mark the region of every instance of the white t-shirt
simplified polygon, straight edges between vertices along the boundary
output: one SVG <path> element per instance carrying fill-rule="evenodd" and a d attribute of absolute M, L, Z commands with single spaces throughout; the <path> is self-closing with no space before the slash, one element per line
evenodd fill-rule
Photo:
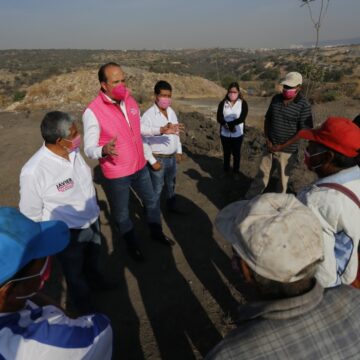
<path fill-rule="evenodd" d="M 91 224 L 95 222 L 99 215 L 99 208 L 97 203 L 95 190 L 93 184 L 91 170 L 78 151 L 74 151 L 69 154 L 69 160 L 57 155 L 46 147 L 45 143 L 28 161 L 22 169 L 20 176 L 20 202 L 19 207 L 21 212 L 34 221 L 61 220 L 65 222 L 69 228 L 82 229 L 88 228 Z"/>

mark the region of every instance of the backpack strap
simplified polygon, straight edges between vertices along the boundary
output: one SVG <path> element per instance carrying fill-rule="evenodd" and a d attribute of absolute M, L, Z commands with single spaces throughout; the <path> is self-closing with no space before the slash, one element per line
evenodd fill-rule
<path fill-rule="evenodd" d="M 337 190 L 337 191 L 341 192 L 349 198 L 360 208 L 360 200 L 357 196 L 356 194 L 346 187 L 340 184 L 336 183 L 321 183 L 316 185 L 319 187 L 325 187 Z"/>

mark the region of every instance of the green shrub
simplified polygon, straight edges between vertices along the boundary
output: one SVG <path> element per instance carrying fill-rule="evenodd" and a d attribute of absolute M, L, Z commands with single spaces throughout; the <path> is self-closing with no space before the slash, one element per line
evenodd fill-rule
<path fill-rule="evenodd" d="M 26 91 L 16 91 L 13 96 L 13 101 L 15 102 L 23 100 L 26 95 Z"/>

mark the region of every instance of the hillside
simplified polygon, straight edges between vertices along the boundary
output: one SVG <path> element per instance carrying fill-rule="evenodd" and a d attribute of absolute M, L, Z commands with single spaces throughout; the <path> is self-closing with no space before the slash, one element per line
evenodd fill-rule
<path fill-rule="evenodd" d="M 167 78 L 174 83 L 175 97 L 217 97 L 222 92 L 200 78 L 206 79 L 226 88 L 230 81 L 239 80 L 242 86 L 250 95 L 263 96 L 270 96 L 276 92 L 279 81 L 287 71 L 300 71 L 306 76 L 312 56 L 312 49 L 246 49 L 216 48 L 212 49 L 155 50 L 8 50 L 0 51 L 0 109 L 4 109 L 16 102 L 23 100 L 30 91 L 30 96 L 23 104 L 27 110 L 30 106 L 41 107 L 46 105 L 45 97 L 50 96 L 50 105 L 53 97 L 52 86 L 54 82 L 56 89 L 61 89 L 60 104 L 69 102 L 74 106 L 79 100 L 87 100 L 97 89 L 96 70 L 100 64 L 110 61 L 117 61 L 129 70 L 129 83 L 139 101 L 147 101 L 152 91 L 153 82 L 161 78 Z M 311 97 L 313 102 L 320 103 L 345 98 L 360 99 L 360 45 L 321 47 L 316 61 L 316 74 L 319 80 Z M 69 93 L 62 95 L 61 81 L 64 81 L 64 87 Z M 77 85 L 78 76 L 81 82 L 81 88 Z M 35 95 L 40 102 L 33 102 Z M 18 109 L 18 103 L 12 107 Z M 177 76 L 183 76 L 177 81 Z"/>
<path fill-rule="evenodd" d="M 97 78 L 97 69 L 80 70 L 65 74 L 54 76 L 39 83 L 33 85 L 28 88 L 24 99 L 16 102 L 7 107 L 6 111 L 19 111 L 41 109 L 82 109 L 92 100 L 99 90 L 99 84 Z M 195 76 L 189 76 L 173 74 L 159 74 L 146 71 L 140 69 L 124 67 L 127 80 L 127 84 L 135 97 L 141 104 L 149 102 L 153 97 L 153 89 L 155 82 L 161 79 L 169 81 L 172 85 L 174 89 L 173 95 L 175 99 L 180 98 L 188 99 L 197 98 L 215 98 L 219 99 L 224 96 L 224 89 L 213 82 L 206 79 Z"/>

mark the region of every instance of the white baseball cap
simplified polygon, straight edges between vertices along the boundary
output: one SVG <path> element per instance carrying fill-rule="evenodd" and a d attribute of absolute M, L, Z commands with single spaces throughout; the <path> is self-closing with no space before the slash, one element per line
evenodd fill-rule
<path fill-rule="evenodd" d="M 285 78 L 281 83 L 281 85 L 286 85 L 290 87 L 295 87 L 302 84 L 303 81 L 302 76 L 299 72 L 290 72 L 286 74 Z"/>
<path fill-rule="evenodd" d="M 226 240 L 230 242 L 239 255 L 253 271 L 265 278 L 284 283 L 294 282 L 308 276 L 307 270 L 308 266 L 316 263 L 323 259 L 323 238 L 321 225 L 313 212 L 299 201 L 294 195 L 284 194 L 267 193 L 256 197 L 251 200 L 238 201 L 229 205 L 219 212 L 215 220 L 216 227 Z"/>

